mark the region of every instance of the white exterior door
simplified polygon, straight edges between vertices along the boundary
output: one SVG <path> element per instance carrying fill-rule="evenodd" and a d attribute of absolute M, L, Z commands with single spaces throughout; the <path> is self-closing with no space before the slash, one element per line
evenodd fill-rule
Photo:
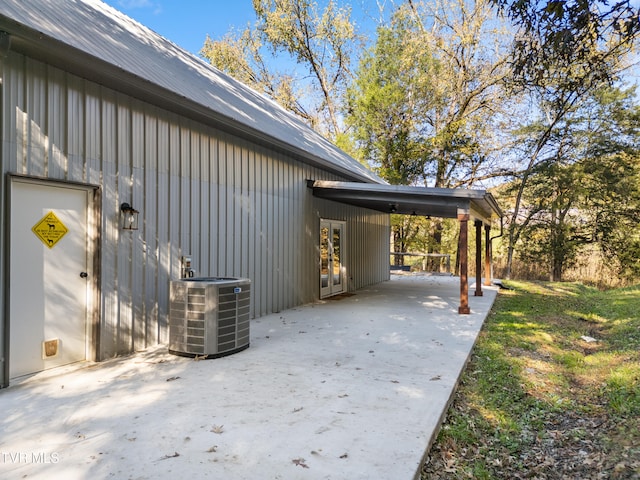
<path fill-rule="evenodd" d="M 322 298 L 340 293 L 345 290 L 344 283 L 344 236 L 345 222 L 322 220 L 320 226 L 320 297 Z"/>
<path fill-rule="evenodd" d="M 12 180 L 10 195 L 10 279 L 9 370 L 11 378 L 87 359 L 88 276 L 88 217 L 89 191 L 80 187 L 36 183 L 17 178 Z"/>

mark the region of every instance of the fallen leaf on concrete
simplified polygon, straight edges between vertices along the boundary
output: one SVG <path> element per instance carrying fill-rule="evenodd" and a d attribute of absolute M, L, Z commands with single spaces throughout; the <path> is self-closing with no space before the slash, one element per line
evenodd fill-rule
<path fill-rule="evenodd" d="M 168 454 L 162 457 L 161 460 L 172 458 L 178 457 L 181 455 L 177 452 L 174 452 L 174 454 Z"/>
<path fill-rule="evenodd" d="M 296 459 L 294 459 L 293 458 L 292 463 L 298 466 L 300 466 L 304 468 L 310 468 L 304 463 L 306 459 L 300 458 Z"/>
<path fill-rule="evenodd" d="M 223 425 L 213 425 L 211 432 L 218 434 L 222 434 L 224 432 Z"/>

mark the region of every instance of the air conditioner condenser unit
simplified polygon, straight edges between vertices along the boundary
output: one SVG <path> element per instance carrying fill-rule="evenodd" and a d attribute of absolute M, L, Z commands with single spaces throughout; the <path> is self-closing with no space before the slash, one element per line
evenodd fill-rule
<path fill-rule="evenodd" d="M 250 300 L 251 280 L 242 278 L 203 277 L 199 278 L 189 278 L 171 281 L 170 290 L 169 339 L 169 352 L 183 356 L 213 358 L 236 353 L 249 347 L 250 337 Z"/>

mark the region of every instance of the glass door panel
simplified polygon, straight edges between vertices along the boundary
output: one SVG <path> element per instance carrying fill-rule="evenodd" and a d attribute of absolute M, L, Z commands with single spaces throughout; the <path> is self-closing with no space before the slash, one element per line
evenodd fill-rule
<path fill-rule="evenodd" d="M 342 281 L 342 276 L 341 247 L 342 225 L 332 226 L 332 249 L 333 253 L 332 257 L 333 277 L 333 287 L 341 285 Z"/>
<path fill-rule="evenodd" d="M 344 262 L 343 239 L 345 222 L 322 220 L 320 227 L 320 294 L 321 298 L 333 295 L 344 291 Z"/>
<path fill-rule="evenodd" d="M 321 284 L 321 288 L 327 288 L 329 285 L 329 257 L 330 259 L 329 250 L 329 228 L 325 226 L 321 227 L 320 234 L 320 268 Z"/>

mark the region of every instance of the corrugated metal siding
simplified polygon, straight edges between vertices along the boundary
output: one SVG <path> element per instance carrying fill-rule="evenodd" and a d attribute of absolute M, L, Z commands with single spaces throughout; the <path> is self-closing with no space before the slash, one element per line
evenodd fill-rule
<path fill-rule="evenodd" d="M 0 324 L 0 387 L 7 385 L 9 373 L 8 368 L 9 366 L 7 361 L 8 355 L 6 348 L 7 338 L 5 338 L 6 328 L 6 322 L 8 322 L 5 295 L 5 270 L 8 268 L 5 262 L 5 254 L 7 247 L 5 243 L 7 218 L 5 205 L 6 197 L 5 191 L 6 185 L 4 174 L 0 180 L 0 316 L 3 320 Z M 1 133 L 3 133 L 6 122 L 3 96 L 1 94 L 3 90 L 2 84 L 0 84 L 0 124 Z M 2 159 L 6 157 L 6 144 L 0 145 L 0 171 L 4 171 L 4 163 Z M 3 63 L 0 61 L 0 77 L 3 73 Z"/>
<path fill-rule="evenodd" d="M 191 254 L 197 276 L 238 276 L 252 279 L 252 316 L 257 317 L 318 299 L 319 291 L 319 223 L 321 218 L 346 221 L 348 288 L 353 289 L 388 279 L 388 215 L 317 199 L 306 186 L 306 179 L 341 180 L 336 176 L 247 141 L 179 117 L 116 92 L 12 53 L 5 64 L 2 105 L 3 142 L 1 171 L 101 185 L 102 196 L 101 243 L 101 305 L 100 356 L 104 358 L 167 341 L 168 292 L 170 279 L 179 277 L 181 255 Z M 132 232 L 119 230 L 119 204 L 129 202 L 140 211 L 140 230 Z"/>

